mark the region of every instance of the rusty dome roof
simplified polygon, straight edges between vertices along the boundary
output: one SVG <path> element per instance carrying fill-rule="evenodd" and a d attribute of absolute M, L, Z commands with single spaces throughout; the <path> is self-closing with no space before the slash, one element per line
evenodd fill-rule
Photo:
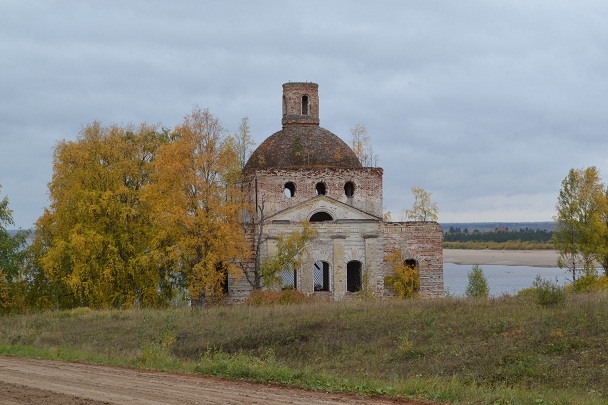
<path fill-rule="evenodd" d="M 361 168 L 362 166 L 353 150 L 337 136 L 329 131 L 317 125 L 289 125 L 269 137 L 252 153 L 243 170 L 254 169 L 287 168 Z"/>

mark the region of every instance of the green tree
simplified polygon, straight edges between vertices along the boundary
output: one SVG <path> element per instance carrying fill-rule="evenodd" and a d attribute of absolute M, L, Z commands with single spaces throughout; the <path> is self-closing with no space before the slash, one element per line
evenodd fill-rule
<path fill-rule="evenodd" d="M 4 272 L 7 280 L 11 281 L 17 278 L 24 258 L 26 241 L 30 231 L 20 230 L 16 231 L 12 236 L 7 229 L 8 226 L 14 226 L 12 212 L 9 208 L 9 200 L 7 195 L 0 202 L 0 271 Z M 0 184 L 0 191 L 3 189 Z"/>
<path fill-rule="evenodd" d="M 582 271 L 589 275 L 595 273 L 595 259 L 601 260 L 606 254 L 606 242 L 608 235 L 606 220 L 607 202 L 605 187 L 601 182 L 598 170 L 594 166 L 584 169 L 571 169 L 563 181 L 556 206 L 557 214 L 555 218 L 555 231 L 553 237 L 554 246 L 559 253 L 558 264 L 559 268 L 567 268 L 572 277 L 572 281 L 576 283 L 578 272 Z"/>
<path fill-rule="evenodd" d="M 406 209 L 404 213 L 404 218 L 415 221 L 438 221 L 438 208 L 436 203 L 431 201 L 431 194 L 420 187 L 414 187 L 411 189 L 414 197 L 414 203 L 411 209 Z"/>
<path fill-rule="evenodd" d="M 261 265 L 261 275 L 263 280 L 264 286 L 271 287 L 280 285 L 281 281 L 281 271 L 285 269 L 299 269 L 305 259 L 307 250 L 311 242 L 317 234 L 316 230 L 307 222 L 303 222 L 302 227 L 298 230 L 294 231 L 285 237 L 280 237 L 277 242 L 277 249 L 276 254 L 265 259 Z"/>
<path fill-rule="evenodd" d="M 12 210 L 9 209 L 9 198 L 6 196 L 0 200 L 0 312 L 5 312 L 20 306 L 18 303 L 22 300 L 19 293 L 20 283 L 20 276 L 25 256 L 25 249 L 28 231 L 20 230 L 11 235 L 5 227 L 14 225 L 12 214 Z M 2 187 L 0 184 L 0 192 Z"/>
<path fill-rule="evenodd" d="M 166 136 L 155 126 L 143 124 L 138 127 L 103 126 L 97 121 L 83 129 L 75 141 L 61 141 L 55 147 L 53 159 L 53 176 L 49 186 L 50 206 L 37 221 L 34 241 L 31 251 L 30 278 L 35 286 L 33 294 L 47 292 L 55 296 L 48 300 L 58 307 L 84 306 L 99 307 L 127 307 L 135 305 L 157 305 L 166 302 L 171 293 L 167 278 L 150 260 L 149 251 L 152 228 L 150 209 L 141 198 L 143 190 L 149 185 L 154 158 L 160 145 L 166 141 Z M 34 301 L 40 302 L 39 298 L 32 297 Z"/>
<path fill-rule="evenodd" d="M 226 290 L 229 276 L 237 277 L 241 274 L 236 264 L 249 254 L 243 230 L 239 222 L 239 216 L 245 205 L 236 182 L 239 171 L 239 157 L 232 144 L 224 136 L 224 129 L 220 121 L 206 109 L 196 108 L 171 132 L 171 143 L 163 144 L 157 156 L 153 185 L 147 190 L 145 201 L 152 207 L 155 235 L 150 256 L 159 268 L 168 269 L 173 278 L 185 288 L 194 303 L 205 301 L 210 302 L 221 298 Z"/>
<path fill-rule="evenodd" d="M 602 249 L 598 253 L 596 259 L 601 265 L 604 270 L 604 274 L 608 277 L 608 187 L 604 194 L 604 203 L 605 203 L 603 211 L 601 214 L 601 219 L 604 225 L 604 230 L 605 232 L 604 237 L 604 241 L 602 245 Z"/>
<path fill-rule="evenodd" d="M 489 295 L 489 288 L 487 280 L 483 272 L 483 269 L 478 265 L 474 265 L 471 270 L 471 271 L 467 273 L 468 280 L 468 284 L 465 293 L 467 297 L 482 298 L 487 298 Z"/>

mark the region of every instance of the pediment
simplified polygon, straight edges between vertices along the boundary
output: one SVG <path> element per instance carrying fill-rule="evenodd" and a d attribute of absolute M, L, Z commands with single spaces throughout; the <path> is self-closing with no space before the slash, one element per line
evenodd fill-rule
<path fill-rule="evenodd" d="M 334 221 L 346 221 L 350 220 L 361 221 L 381 221 L 381 218 L 374 216 L 356 208 L 326 196 L 316 196 L 316 197 L 278 212 L 266 218 L 266 222 L 282 221 L 297 222 L 309 221 L 313 214 L 324 215 L 320 213 L 325 213 L 330 214 Z"/>

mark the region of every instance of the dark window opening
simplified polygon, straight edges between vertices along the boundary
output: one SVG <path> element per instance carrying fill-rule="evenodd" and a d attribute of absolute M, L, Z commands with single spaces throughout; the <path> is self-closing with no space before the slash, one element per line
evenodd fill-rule
<path fill-rule="evenodd" d="M 329 263 L 322 261 L 318 261 L 314 263 L 313 268 L 314 291 L 330 291 L 330 282 L 329 267 Z"/>
<path fill-rule="evenodd" d="M 216 264 L 216 271 L 221 274 L 220 291 L 224 295 L 229 293 L 229 276 L 228 269 L 224 262 L 221 262 Z"/>
<path fill-rule="evenodd" d="M 350 198 L 354 196 L 355 188 L 355 186 L 353 182 L 349 181 L 350 182 L 345 183 L 344 189 L 346 197 Z"/>
<path fill-rule="evenodd" d="M 311 216 L 309 222 L 316 222 L 333 221 L 333 217 L 328 213 L 323 211 L 315 213 Z"/>
<path fill-rule="evenodd" d="M 228 294 L 229 292 L 229 276 L 227 271 L 225 271 L 222 276 L 223 276 L 221 287 L 223 294 Z"/>
<path fill-rule="evenodd" d="M 326 193 L 326 185 L 322 182 L 320 182 L 316 184 L 316 191 L 317 195 L 325 195 Z"/>
<path fill-rule="evenodd" d="M 408 259 L 404 261 L 404 264 L 409 267 L 414 269 L 418 267 L 418 264 L 416 260 L 412 259 Z"/>
<path fill-rule="evenodd" d="M 308 96 L 303 96 L 302 99 L 302 115 L 308 115 L 309 113 Z"/>
<path fill-rule="evenodd" d="M 282 101 L 282 109 L 283 115 L 284 117 L 287 113 L 286 99 L 285 96 L 283 96 Z"/>
<path fill-rule="evenodd" d="M 284 186 L 284 194 L 287 198 L 291 198 L 295 196 L 295 184 L 292 182 L 286 182 Z"/>
<path fill-rule="evenodd" d="M 357 261 L 351 261 L 347 263 L 347 292 L 356 292 L 361 291 L 362 284 L 362 280 L 361 267 L 362 267 L 361 262 Z"/>
<path fill-rule="evenodd" d="M 281 283 L 282 289 L 286 290 L 291 289 L 297 289 L 297 271 L 290 267 L 282 269 L 280 274 L 281 278 Z"/>

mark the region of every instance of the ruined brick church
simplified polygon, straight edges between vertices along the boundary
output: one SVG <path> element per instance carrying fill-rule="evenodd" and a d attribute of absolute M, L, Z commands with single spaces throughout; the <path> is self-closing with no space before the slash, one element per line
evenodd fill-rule
<path fill-rule="evenodd" d="M 301 267 L 297 269 L 284 269 L 281 275 L 283 286 L 297 289 L 306 294 L 333 300 L 342 300 L 365 294 L 383 298 L 393 297 L 395 293 L 390 286 L 385 285 L 385 277 L 394 271 L 385 258 L 397 249 L 403 260 L 418 267 L 420 276 L 420 294 L 424 297 L 442 296 L 444 292 L 443 282 L 442 231 L 437 222 L 383 222 L 382 182 L 383 170 L 377 167 L 363 167 L 353 150 L 336 135 L 320 126 L 318 85 L 314 83 L 285 83 L 283 87 L 282 129 L 270 136 L 254 151 L 245 165 L 243 173 L 245 194 L 252 206 L 257 208 L 257 218 L 246 232 L 253 250 L 259 241 L 260 262 L 276 253 L 278 239 L 300 228 L 303 221 L 308 221 L 317 232 Z M 229 283 L 229 295 L 234 302 L 244 299 L 251 290 L 250 284 L 243 278 Z M 253 271 L 254 263 L 254 259 L 244 266 Z M 263 224 L 261 236 L 259 225 L 260 220 Z"/>

